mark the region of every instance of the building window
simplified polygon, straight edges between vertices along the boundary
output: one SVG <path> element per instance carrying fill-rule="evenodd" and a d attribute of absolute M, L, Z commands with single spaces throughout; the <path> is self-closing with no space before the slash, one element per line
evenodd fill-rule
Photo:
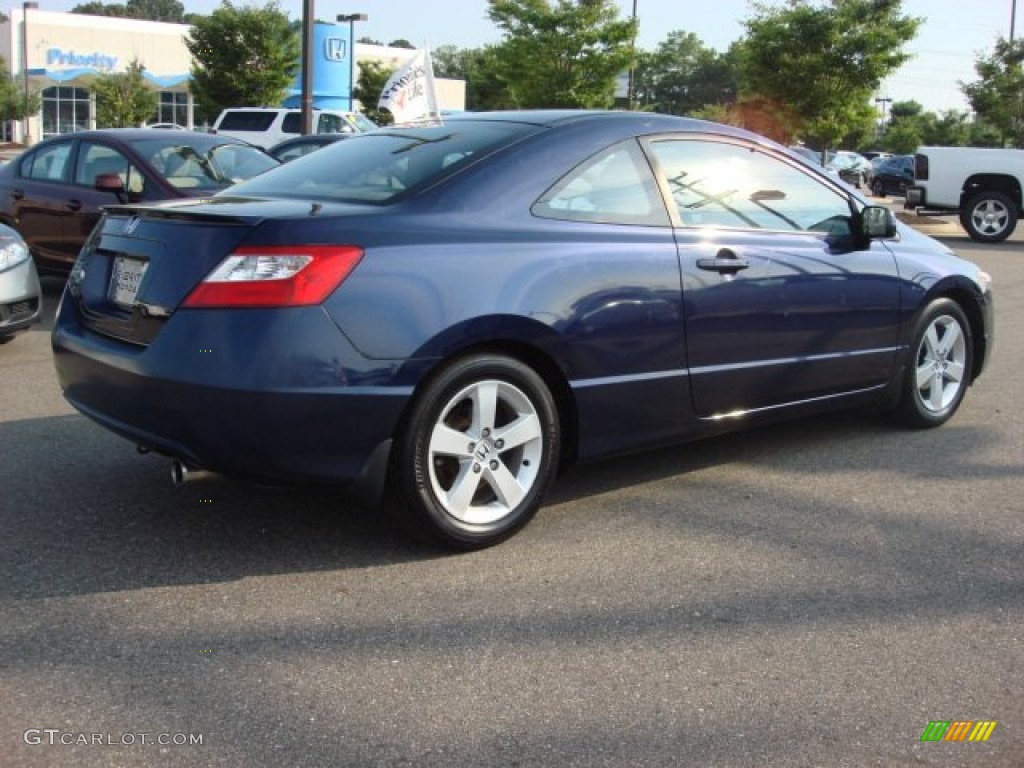
<path fill-rule="evenodd" d="M 71 133 L 89 128 L 90 110 L 90 97 L 87 89 L 63 86 L 55 86 L 42 90 L 42 108 L 43 138 L 55 135 Z"/>
<path fill-rule="evenodd" d="M 150 122 L 155 123 L 173 123 L 186 128 L 189 124 L 188 115 L 188 94 L 184 92 L 174 92 L 164 91 L 159 93 L 159 102 L 155 119 Z"/>

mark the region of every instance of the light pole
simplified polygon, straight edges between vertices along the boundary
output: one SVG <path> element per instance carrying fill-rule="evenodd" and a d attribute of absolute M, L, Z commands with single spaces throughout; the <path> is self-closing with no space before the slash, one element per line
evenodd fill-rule
<path fill-rule="evenodd" d="M 312 50 L 313 44 L 313 26 L 315 17 L 314 0 L 303 0 L 302 35 L 302 54 L 300 112 L 301 125 L 300 129 L 303 136 L 312 133 L 312 104 L 313 64 Z"/>
<path fill-rule="evenodd" d="M 634 106 L 635 84 L 635 54 L 636 30 L 634 27 L 633 37 L 631 43 L 631 52 L 634 58 L 630 65 L 628 76 L 627 101 L 629 110 L 633 110 Z M 637 16 L 637 0 L 633 0 L 631 19 L 636 26 Z"/>
<path fill-rule="evenodd" d="M 882 119 L 877 132 L 879 135 L 884 126 L 886 118 L 886 113 L 887 105 L 893 100 L 888 97 L 878 97 L 874 99 L 876 104 L 880 104 L 881 114 Z"/>
<path fill-rule="evenodd" d="M 38 3 L 28 0 L 23 5 L 22 34 L 22 47 L 23 59 L 22 63 L 24 92 L 23 97 L 23 144 L 29 145 L 31 138 L 29 134 L 29 87 L 28 60 L 29 56 L 28 27 L 27 19 L 29 10 L 38 9 Z"/>
<path fill-rule="evenodd" d="M 355 73 L 356 69 L 355 64 L 355 48 L 354 23 L 358 21 L 363 22 L 368 21 L 368 14 L 364 13 L 358 13 L 354 14 L 343 14 L 336 17 L 337 22 L 348 22 L 350 31 L 349 44 L 350 49 L 348 52 L 350 67 L 349 102 L 349 111 L 355 112 L 354 105 Z"/>

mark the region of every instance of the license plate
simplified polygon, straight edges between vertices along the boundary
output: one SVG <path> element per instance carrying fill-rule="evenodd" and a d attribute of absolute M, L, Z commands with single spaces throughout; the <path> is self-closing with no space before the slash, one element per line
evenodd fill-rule
<path fill-rule="evenodd" d="M 133 306 L 137 297 L 140 285 L 148 265 L 146 261 L 121 257 L 114 259 L 109 292 L 110 299 L 113 303 L 127 307 Z"/>

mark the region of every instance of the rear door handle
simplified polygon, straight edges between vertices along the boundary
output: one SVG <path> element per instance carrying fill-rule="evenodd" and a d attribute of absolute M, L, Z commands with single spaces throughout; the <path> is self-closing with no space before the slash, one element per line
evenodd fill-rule
<path fill-rule="evenodd" d="M 66 208 L 74 212 L 75 212 L 81 209 L 82 205 L 81 201 L 74 199 L 67 202 Z"/>
<path fill-rule="evenodd" d="M 20 200 L 24 198 L 24 192 L 21 188 L 17 188 L 11 191 L 11 197 L 15 200 Z"/>

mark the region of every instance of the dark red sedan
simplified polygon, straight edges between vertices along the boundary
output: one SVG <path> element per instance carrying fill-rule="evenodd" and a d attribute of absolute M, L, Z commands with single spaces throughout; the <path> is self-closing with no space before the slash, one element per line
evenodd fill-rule
<path fill-rule="evenodd" d="M 239 181 L 248 179 L 280 163 L 258 148 L 233 138 L 188 131 L 156 131 L 148 129 L 101 129 L 52 138 L 32 147 L 0 169 L 0 221 L 18 231 L 27 243 L 39 269 L 52 274 L 68 274 L 79 251 L 99 219 L 102 206 L 119 203 L 138 203 L 186 197 L 208 197 Z"/>

